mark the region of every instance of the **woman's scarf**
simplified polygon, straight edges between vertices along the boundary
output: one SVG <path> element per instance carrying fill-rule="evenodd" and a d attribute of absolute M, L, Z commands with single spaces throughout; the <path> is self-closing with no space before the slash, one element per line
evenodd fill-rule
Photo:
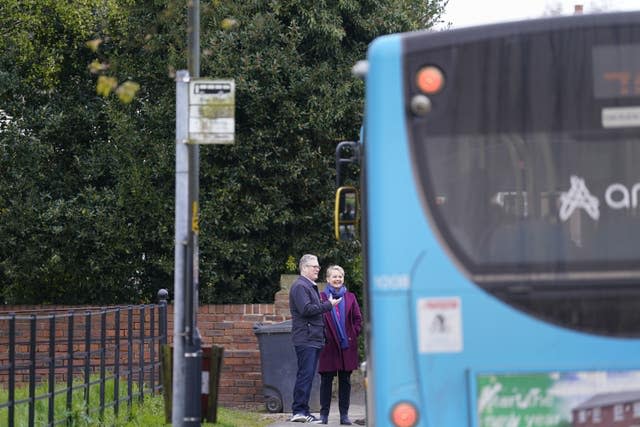
<path fill-rule="evenodd" d="M 342 349 L 347 349 L 349 346 L 348 338 L 346 334 L 346 328 L 345 324 L 346 316 L 346 304 L 344 298 L 331 310 L 331 314 L 338 333 L 339 344 Z M 331 294 L 334 299 L 341 298 L 346 294 L 347 290 L 345 286 L 336 289 L 327 283 L 324 291 L 328 299 Z M 340 313 L 339 319 L 336 312 L 336 308 Z"/>

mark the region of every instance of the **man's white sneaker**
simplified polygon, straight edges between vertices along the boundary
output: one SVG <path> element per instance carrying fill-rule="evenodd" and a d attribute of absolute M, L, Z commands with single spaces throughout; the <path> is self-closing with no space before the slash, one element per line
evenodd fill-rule
<path fill-rule="evenodd" d="M 320 424 L 321 420 L 312 415 L 299 414 L 295 414 L 290 420 L 292 422 L 309 423 L 316 424 Z"/>
<path fill-rule="evenodd" d="M 294 414 L 290 420 L 292 422 L 299 422 L 304 423 L 308 422 L 308 416 L 304 414 L 298 413 L 300 414 Z"/>

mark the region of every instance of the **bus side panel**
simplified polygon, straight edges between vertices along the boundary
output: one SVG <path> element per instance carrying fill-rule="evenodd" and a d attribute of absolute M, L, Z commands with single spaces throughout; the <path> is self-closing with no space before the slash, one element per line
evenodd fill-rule
<path fill-rule="evenodd" d="M 411 185 L 397 185 L 412 181 L 407 146 L 407 133 L 403 118 L 400 37 L 390 36 L 376 40 L 369 48 L 366 102 L 366 140 L 367 186 L 369 190 L 366 199 L 368 248 L 367 272 L 368 276 L 371 328 L 368 362 L 368 379 L 373 393 L 369 393 L 368 425 L 385 426 L 390 424 L 391 405 L 399 401 L 409 401 L 422 408 L 423 403 L 420 397 L 419 375 L 415 336 L 413 329 L 414 310 L 409 287 L 410 271 L 425 248 L 424 242 L 413 237 L 416 232 L 428 239 L 427 225 L 423 217 L 414 214 L 421 211 L 414 189 Z"/>

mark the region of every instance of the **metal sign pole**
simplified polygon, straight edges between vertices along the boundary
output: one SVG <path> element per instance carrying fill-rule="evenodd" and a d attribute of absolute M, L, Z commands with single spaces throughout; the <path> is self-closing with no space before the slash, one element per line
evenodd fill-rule
<path fill-rule="evenodd" d="M 201 426 L 202 356 L 201 336 L 197 326 L 197 314 L 199 306 L 199 250 L 198 245 L 199 223 L 199 144 L 233 144 L 235 132 L 235 82 L 231 79 L 200 79 L 199 0 L 189 0 L 188 5 L 188 70 L 178 70 L 176 81 L 176 215 L 175 260 L 174 347 L 174 367 L 172 423 L 176 426 Z"/>
<path fill-rule="evenodd" d="M 181 426 L 184 418 L 186 391 L 184 350 L 185 346 L 184 340 L 185 326 L 184 308 L 186 303 L 185 292 L 187 261 L 187 254 L 189 227 L 189 214 L 186 208 L 189 203 L 189 197 L 188 130 L 188 118 L 189 74 L 187 70 L 178 70 L 176 77 L 176 165 L 175 178 L 176 182 L 175 205 L 175 240 L 174 297 L 173 365 L 172 396 L 172 425 Z"/>
<path fill-rule="evenodd" d="M 174 356 L 172 414 L 172 425 L 177 426 L 201 426 L 201 362 L 202 358 L 201 339 L 197 326 L 199 265 L 198 264 L 199 158 L 199 144 L 189 144 L 189 79 L 199 77 L 200 69 L 200 31 L 199 0 L 190 0 L 188 4 L 188 73 L 183 70 L 178 72 L 176 98 L 176 198 L 175 285 L 176 291 L 174 307 Z"/>
<path fill-rule="evenodd" d="M 188 180 L 189 194 L 188 210 L 190 221 L 187 255 L 187 278 L 185 290 L 189 298 L 185 300 L 185 346 L 184 350 L 186 378 L 185 412 L 183 426 L 201 426 L 201 399 L 202 381 L 201 377 L 202 357 L 201 340 L 197 325 L 199 268 L 198 257 L 198 235 L 199 227 L 198 223 L 199 199 L 199 145 L 189 143 L 188 148 L 189 176 Z M 195 79 L 200 77 L 200 0 L 190 0 L 188 4 L 188 45 L 189 49 L 188 64 L 190 77 Z"/>

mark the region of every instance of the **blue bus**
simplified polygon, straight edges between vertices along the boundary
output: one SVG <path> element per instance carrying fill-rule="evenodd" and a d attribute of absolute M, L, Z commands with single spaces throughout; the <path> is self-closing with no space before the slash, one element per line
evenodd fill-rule
<path fill-rule="evenodd" d="M 365 82 L 365 109 L 362 141 L 355 146 L 361 169 L 360 189 L 341 187 L 336 194 L 336 236 L 347 239 L 357 226 L 364 249 L 367 317 L 367 422 L 369 426 L 424 427 L 603 427 L 640 425 L 640 13 L 572 16 L 443 31 L 399 34 L 378 38 L 369 46 Z"/>

